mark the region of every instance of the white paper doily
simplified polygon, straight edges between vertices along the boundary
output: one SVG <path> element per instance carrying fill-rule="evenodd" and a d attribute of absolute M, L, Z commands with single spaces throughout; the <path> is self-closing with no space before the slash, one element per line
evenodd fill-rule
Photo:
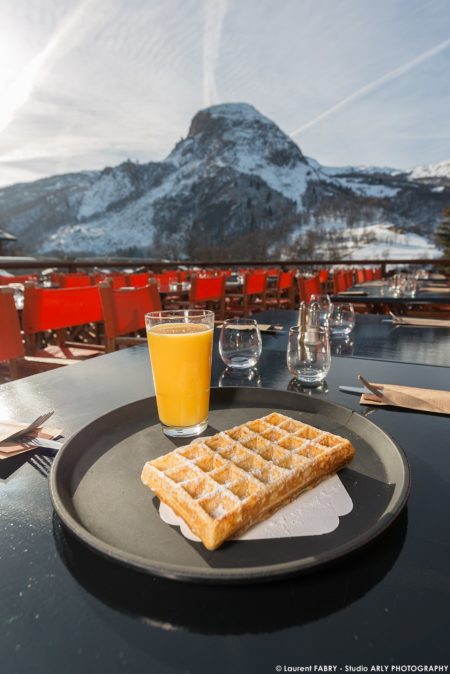
<path fill-rule="evenodd" d="M 339 526 L 339 517 L 350 513 L 353 507 L 353 503 L 338 475 L 332 475 L 314 488 L 303 493 L 295 500 L 276 512 L 269 518 L 255 525 L 241 535 L 236 536 L 235 540 L 249 540 L 320 535 L 331 532 Z M 178 517 L 169 506 L 161 503 L 159 509 L 160 516 L 165 523 L 172 525 L 179 526 L 182 534 L 188 539 L 194 541 L 200 541 L 198 537 L 194 535 L 182 518 Z"/>

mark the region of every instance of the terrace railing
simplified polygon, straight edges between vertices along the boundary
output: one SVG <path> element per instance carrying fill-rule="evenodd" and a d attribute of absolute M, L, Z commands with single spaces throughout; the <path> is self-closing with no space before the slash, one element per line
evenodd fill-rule
<path fill-rule="evenodd" d="M 99 268 L 118 269 L 134 269 L 151 270 L 155 272 L 181 267 L 215 268 L 246 267 L 279 267 L 284 269 L 297 268 L 309 268 L 314 269 L 340 266 L 355 267 L 359 266 L 370 267 L 381 267 L 384 275 L 387 266 L 400 267 L 418 266 L 423 267 L 433 266 L 450 268 L 450 258 L 442 258 L 434 259 L 426 258 L 381 260 L 377 259 L 352 260 L 332 259 L 300 259 L 278 260 L 236 260 L 232 261 L 208 260 L 161 260 L 129 258 L 87 258 L 64 259 L 54 258 L 0 256 L 0 269 L 9 270 L 40 270 L 51 268 L 69 272 Z"/>

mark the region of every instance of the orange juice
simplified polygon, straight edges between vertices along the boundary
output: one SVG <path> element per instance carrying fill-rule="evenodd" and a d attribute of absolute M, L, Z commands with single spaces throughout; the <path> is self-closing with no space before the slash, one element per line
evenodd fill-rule
<path fill-rule="evenodd" d="M 161 423 L 171 427 L 190 427 L 205 421 L 208 416 L 211 370 L 213 330 L 209 325 L 198 323 L 162 323 L 151 327 L 147 334 L 156 393 L 158 412 Z"/>

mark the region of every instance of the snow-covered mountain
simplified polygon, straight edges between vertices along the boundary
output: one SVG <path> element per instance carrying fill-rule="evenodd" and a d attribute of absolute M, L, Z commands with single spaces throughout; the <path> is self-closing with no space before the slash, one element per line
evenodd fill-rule
<path fill-rule="evenodd" d="M 441 164 L 418 173 L 373 167 L 323 167 L 315 160 L 304 156 L 298 146 L 273 122 L 247 103 L 216 105 L 199 112 L 193 117 L 187 137 L 179 142 L 164 161 L 139 164 L 129 161 L 115 167 L 54 177 L 0 189 L 0 227 L 16 235 L 24 252 L 51 253 L 69 255 L 97 255 L 116 254 L 157 257 L 197 257 L 224 258 L 278 256 L 306 252 L 306 236 L 310 249 L 316 234 L 315 251 L 321 248 L 321 232 L 338 230 L 353 230 L 388 222 L 398 233 L 400 228 L 425 237 L 425 248 L 443 209 L 450 201 L 450 181 Z"/>
<path fill-rule="evenodd" d="M 322 254 L 326 256 L 330 249 L 335 251 L 335 256 L 342 260 L 383 259 L 391 259 L 436 258 L 441 256 L 441 251 L 426 238 L 417 234 L 405 231 L 390 223 L 383 222 L 378 224 L 356 226 L 351 228 L 344 227 L 333 232 L 327 231 L 317 251 L 318 255 Z"/>
<path fill-rule="evenodd" d="M 450 184 L 450 160 L 446 160 L 438 163 L 418 167 L 412 170 L 409 174 L 409 178 L 413 180 L 418 180 L 431 178 L 434 179 L 442 179 L 447 180 Z"/>

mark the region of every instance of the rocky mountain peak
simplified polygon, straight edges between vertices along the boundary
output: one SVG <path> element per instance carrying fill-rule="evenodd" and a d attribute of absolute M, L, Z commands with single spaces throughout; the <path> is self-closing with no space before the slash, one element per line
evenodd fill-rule
<path fill-rule="evenodd" d="M 368 254 L 369 237 L 380 236 L 383 256 L 391 246 L 393 234 L 378 223 L 430 237 L 450 196 L 449 161 L 408 173 L 372 167 L 323 167 L 315 160 L 305 158 L 297 145 L 275 123 L 247 103 L 229 103 L 209 107 L 199 111 L 192 119 L 187 137 L 179 142 L 165 161 L 140 164 L 130 161 L 98 171 L 51 177 L 37 182 L 0 189 L 0 225 L 17 237 L 24 251 L 57 254 L 97 254 L 146 255 L 154 257 L 233 259 L 245 255 L 259 259 L 267 256 L 325 254 L 328 249 L 336 256 L 358 248 Z"/>
<path fill-rule="evenodd" d="M 294 168 L 300 164 L 307 166 L 307 161 L 298 146 L 272 121 L 256 110 L 252 105 L 244 103 L 228 103 L 209 107 L 199 111 L 192 120 L 187 138 L 179 142 L 173 152 L 169 155 L 168 160 L 179 165 L 184 164 L 193 158 L 235 168 L 242 167 L 243 172 L 251 172 L 255 166 L 270 165 L 277 167 Z"/>

